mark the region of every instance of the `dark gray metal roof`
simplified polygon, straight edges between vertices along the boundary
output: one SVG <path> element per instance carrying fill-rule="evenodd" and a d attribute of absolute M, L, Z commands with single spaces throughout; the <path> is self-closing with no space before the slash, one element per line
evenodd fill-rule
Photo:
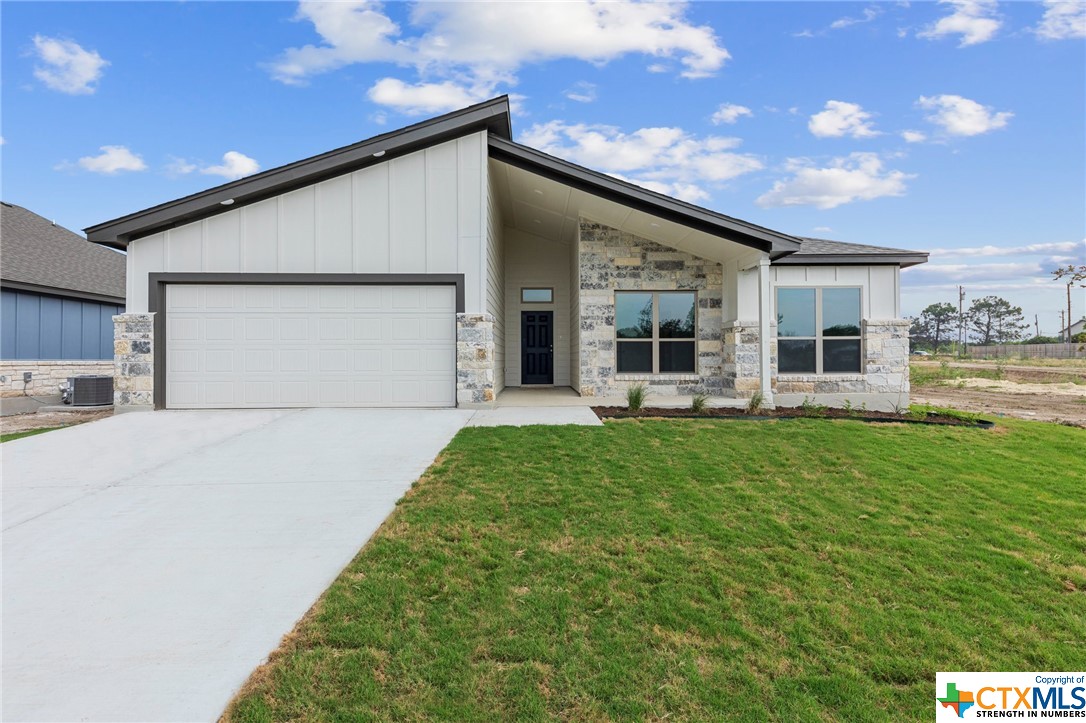
<path fill-rule="evenodd" d="M 511 129 L 508 96 L 500 97 L 347 146 L 257 174 L 109 221 L 85 228 L 89 241 L 124 249 L 130 239 L 155 233 L 164 229 L 194 221 L 312 184 L 480 130 L 486 130 L 493 135 L 511 137 Z M 222 201 L 233 201 L 229 206 L 222 205 Z"/>
<path fill-rule="evenodd" d="M 730 240 L 769 252 L 773 258 L 796 250 L 801 246 L 798 238 L 737 219 L 661 194 L 555 157 L 533 148 L 502 138 L 491 136 L 489 140 L 490 157 L 584 191 L 682 225 L 716 235 L 724 234 Z"/>
<path fill-rule="evenodd" d="M 0 279 L 4 287 L 102 301 L 124 304 L 126 289 L 125 279 L 126 259 L 124 254 L 90 243 L 81 236 L 22 207 L 4 202 L 0 206 Z"/>
<path fill-rule="evenodd" d="M 928 254 L 924 252 L 806 237 L 800 237 L 801 245 L 799 250 L 785 257 L 775 260 L 774 264 L 791 265 L 851 264 L 875 265 L 880 264 L 891 264 L 906 267 L 927 262 Z"/>

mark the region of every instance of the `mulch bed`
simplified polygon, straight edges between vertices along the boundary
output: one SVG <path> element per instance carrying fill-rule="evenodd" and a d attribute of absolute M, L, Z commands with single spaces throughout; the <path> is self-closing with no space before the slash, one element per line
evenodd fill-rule
<path fill-rule="evenodd" d="M 625 407 L 596 406 L 591 409 L 601 419 L 642 418 L 725 418 L 755 420 L 813 418 L 847 419 L 869 422 L 887 422 L 974 427 L 992 427 L 993 423 L 980 420 L 972 421 L 953 416 L 931 412 L 922 417 L 869 410 L 848 410 L 837 408 L 826 408 L 813 412 L 797 407 L 780 407 L 760 410 L 754 414 L 742 408 L 718 407 L 707 408 L 703 413 L 694 413 L 688 408 L 645 408 L 634 412 Z"/>

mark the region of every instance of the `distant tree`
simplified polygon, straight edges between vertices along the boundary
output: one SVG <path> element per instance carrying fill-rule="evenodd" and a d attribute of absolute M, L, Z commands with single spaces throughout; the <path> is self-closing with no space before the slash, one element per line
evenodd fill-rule
<path fill-rule="evenodd" d="M 1069 264 L 1065 267 L 1061 267 L 1051 272 L 1053 279 L 1065 283 L 1067 292 L 1067 320 L 1068 326 L 1066 331 L 1061 330 L 1061 335 L 1070 336 L 1070 328 L 1073 318 L 1072 314 L 1071 293 L 1072 287 L 1077 284 L 1086 289 L 1086 266 L 1085 264 L 1077 267 L 1073 264 Z"/>
<path fill-rule="evenodd" d="M 927 336 L 934 352 L 938 353 L 940 346 L 943 342 L 944 335 L 948 333 L 957 319 L 957 311 L 951 303 L 936 303 L 930 305 L 921 311 L 920 319 L 927 332 Z"/>
<path fill-rule="evenodd" d="M 1021 341 L 1020 344 L 1052 344 L 1059 343 L 1061 340 L 1057 337 L 1039 335 Z"/>
<path fill-rule="evenodd" d="M 1007 300 L 994 296 L 988 296 L 974 300 L 966 314 L 967 323 L 977 342 L 982 345 L 999 344 L 1020 339 L 1029 325 L 1025 322 L 1021 307 L 1013 307 Z"/>
<path fill-rule="evenodd" d="M 910 351 L 914 351 L 923 348 L 925 349 L 930 348 L 930 330 L 922 318 L 923 317 L 910 317 L 911 324 L 909 329 Z"/>

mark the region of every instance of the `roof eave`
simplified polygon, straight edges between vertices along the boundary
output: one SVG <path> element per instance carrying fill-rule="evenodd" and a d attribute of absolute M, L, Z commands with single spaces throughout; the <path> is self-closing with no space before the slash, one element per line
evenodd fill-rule
<path fill-rule="evenodd" d="M 797 238 L 757 226 L 701 208 L 569 162 L 504 138 L 489 136 L 490 157 L 594 195 L 627 205 L 655 216 L 767 252 L 772 260 L 801 249 L 801 242 Z"/>
<path fill-rule="evenodd" d="M 485 102 L 351 145 L 225 184 L 84 229 L 89 241 L 121 250 L 126 248 L 129 240 L 230 210 L 333 177 L 347 173 L 484 129 L 489 135 L 508 138 L 512 135 L 508 96 L 502 96 Z"/>
<path fill-rule="evenodd" d="M 806 254 L 798 253 L 775 259 L 773 263 L 779 265 L 895 265 L 905 268 L 928 262 L 928 254 L 923 252 L 913 253 L 875 254 Z"/>
<path fill-rule="evenodd" d="M 126 302 L 125 296 L 116 296 L 75 289 L 69 289 L 6 279 L 0 279 L 0 287 L 7 290 L 22 291 L 45 295 L 89 301 L 108 303 L 124 306 Z"/>

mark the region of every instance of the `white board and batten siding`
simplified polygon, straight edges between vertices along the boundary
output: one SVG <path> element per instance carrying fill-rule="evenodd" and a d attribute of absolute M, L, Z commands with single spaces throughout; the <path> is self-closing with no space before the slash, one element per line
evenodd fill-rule
<path fill-rule="evenodd" d="M 485 258 L 487 174 L 485 133 L 479 132 L 246 206 L 130 242 L 128 250 L 127 311 L 148 311 L 148 273 L 158 272 L 299 273 L 463 273 L 465 277 L 465 312 L 476 313 L 486 310 Z"/>
<path fill-rule="evenodd" d="M 824 287 L 843 286 L 861 287 L 862 307 L 862 318 L 872 320 L 887 320 L 900 318 L 899 267 L 891 265 L 867 266 L 832 266 L 826 265 L 806 266 L 778 265 L 770 267 L 771 288 L 794 286 Z M 775 291 L 770 295 L 775 314 L 776 296 Z"/>
<path fill-rule="evenodd" d="M 166 291 L 166 399 L 168 408 L 397 407 L 439 407 L 455 405 L 455 289 L 448 286 L 189 285 L 169 285 Z"/>

